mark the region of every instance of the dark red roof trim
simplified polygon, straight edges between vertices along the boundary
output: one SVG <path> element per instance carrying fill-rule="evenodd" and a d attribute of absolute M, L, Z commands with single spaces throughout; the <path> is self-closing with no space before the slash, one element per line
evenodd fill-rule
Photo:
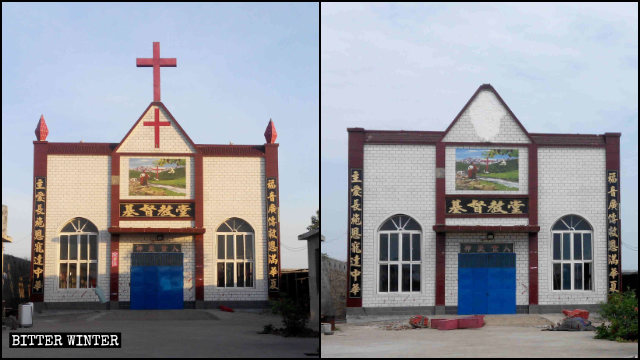
<path fill-rule="evenodd" d="M 433 230 L 437 232 L 502 232 L 539 232 L 540 228 L 539 226 L 526 225 L 520 226 L 468 226 L 434 225 Z"/>
<path fill-rule="evenodd" d="M 196 145 L 197 149 L 205 156 L 265 156 L 265 145 Z"/>
<path fill-rule="evenodd" d="M 97 155 L 110 155 L 113 150 L 117 147 L 118 143 L 66 143 L 62 142 L 60 143 L 50 142 L 48 148 L 48 154 L 53 155 L 80 155 L 84 154 Z"/>

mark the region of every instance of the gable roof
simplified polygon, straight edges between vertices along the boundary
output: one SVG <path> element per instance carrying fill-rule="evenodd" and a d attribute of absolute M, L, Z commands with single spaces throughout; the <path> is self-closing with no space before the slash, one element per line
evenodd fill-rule
<path fill-rule="evenodd" d="M 138 120 L 136 121 L 118 145 L 112 152 L 117 152 L 125 141 L 143 118 L 147 113 L 152 106 L 157 106 L 166 112 L 170 119 L 176 126 L 194 150 L 194 153 L 200 153 L 200 150 L 190 138 L 170 112 L 165 105 L 161 102 L 151 102 L 148 106 L 142 113 Z"/>
<path fill-rule="evenodd" d="M 481 91 L 486 90 L 491 91 L 497 98 L 502 106 L 506 109 L 508 113 L 515 121 L 518 126 L 519 126 L 531 143 L 535 143 L 528 132 L 514 114 L 495 89 L 489 84 L 482 84 L 476 91 L 461 110 L 456 116 L 452 122 L 442 134 L 440 141 L 442 141 L 446 136 L 455 123 L 457 123 L 462 114 L 466 111 L 469 106 L 475 99 Z"/>

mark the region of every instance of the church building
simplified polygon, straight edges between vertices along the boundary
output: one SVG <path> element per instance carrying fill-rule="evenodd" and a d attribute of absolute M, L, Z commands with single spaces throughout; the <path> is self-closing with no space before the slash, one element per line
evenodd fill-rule
<path fill-rule="evenodd" d="M 161 58 L 159 43 L 153 42 L 153 58 L 137 58 L 137 67 L 153 67 L 153 101 L 147 106 L 121 141 L 113 143 L 47 142 L 48 129 L 43 116 L 37 125 L 34 152 L 31 300 L 38 306 L 48 308 L 174 309 L 215 307 L 222 305 L 233 307 L 263 307 L 279 292 L 280 256 L 278 149 L 274 124 L 270 121 L 264 134 L 267 143 L 256 145 L 195 144 L 160 98 L 160 67 L 177 67 L 176 58 Z"/>
<path fill-rule="evenodd" d="M 348 163 L 348 319 L 368 315 L 410 314 L 504 314 L 555 312 L 567 308 L 596 309 L 598 303 L 607 300 L 607 294 L 621 291 L 620 236 L 620 133 L 588 134 L 563 134 L 529 133 L 492 86 L 484 83 L 474 94 L 444 131 L 386 131 L 349 128 Z"/>

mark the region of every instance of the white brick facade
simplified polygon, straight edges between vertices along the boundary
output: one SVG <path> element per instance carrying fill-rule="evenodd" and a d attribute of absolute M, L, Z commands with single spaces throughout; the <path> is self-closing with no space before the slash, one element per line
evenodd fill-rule
<path fill-rule="evenodd" d="M 362 306 L 368 307 L 427 306 L 433 306 L 435 302 L 435 234 L 432 229 L 435 219 L 435 146 L 409 145 L 364 145 L 364 154 L 363 229 L 363 277 Z M 387 219 L 396 214 L 404 214 L 410 216 L 422 226 L 421 275 L 421 293 L 378 293 L 378 253 L 377 230 Z"/>
<path fill-rule="evenodd" d="M 204 257 L 204 301 L 242 301 L 263 302 L 268 299 L 267 280 L 265 157 L 223 157 L 203 156 L 203 226 L 206 230 L 203 236 Z M 59 232 L 68 221 L 76 217 L 88 218 L 98 229 L 98 285 L 109 300 L 111 263 L 111 235 L 108 230 L 111 225 L 111 184 L 117 179 L 112 176 L 111 155 L 47 155 L 47 181 L 44 301 L 49 303 L 68 302 L 95 302 L 99 300 L 92 289 L 59 289 Z M 170 121 L 172 126 L 160 127 L 160 149 L 154 147 L 154 127 L 143 126 L 143 121 L 154 121 L 154 104 L 133 129 L 118 151 L 125 154 L 120 157 L 119 198 L 123 200 L 137 200 L 150 199 L 155 202 L 172 199 L 196 201 L 195 157 L 187 154 L 195 154 L 195 149 L 161 106 L 160 121 Z M 254 228 L 254 286 L 250 288 L 217 288 L 217 261 L 216 230 L 223 222 L 232 217 L 242 218 Z M 131 158 L 186 158 L 186 196 L 169 196 L 157 197 L 129 196 L 129 162 Z M 130 302 L 130 270 L 133 245 L 157 243 L 155 234 L 143 234 L 123 233 L 119 235 L 118 292 L 118 302 Z M 184 302 L 195 302 L 196 264 L 195 235 L 164 234 L 164 240 L 159 243 L 180 243 L 184 257 Z M 147 220 L 139 221 L 122 218 L 117 225 L 122 228 L 195 228 L 195 220 Z M 129 153 L 145 153 L 138 157 Z M 168 153 L 186 155 L 164 155 Z"/>
<path fill-rule="evenodd" d="M 99 245 L 98 254 L 98 285 L 108 297 L 109 284 L 110 264 L 108 255 L 110 251 L 110 234 L 107 230 L 110 222 L 110 198 L 111 188 L 110 184 L 111 164 L 109 156 L 49 155 L 47 159 L 47 190 L 46 213 L 45 264 L 45 276 L 44 301 L 52 302 L 99 301 L 92 289 L 59 289 L 59 261 L 60 255 L 59 233 L 64 225 L 70 220 L 76 217 L 82 217 L 92 222 L 99 230 L 98 241 Z"/>
<path fill-rule="evenodd" d="M 370 144 L 364 129 L 363 166 L 362 308 L 422 307 L 435 305 L 436 273 L 436 235 L 432 228 L 436 223 L 436 145 L 397 144 L 399 137 L 388 136 L 394 144 Z M 445 226 L 516 226 L 539 225 L 538 242 L 538 270 L 538 305 L 596 304 L 606 300 L 607 289 L 606 206 L 605 178 L 606 148 L 594 146 L 566 147 L 539 145 L 537 153 L 538 203 L 538 224 L 529 224 L 529 217 L 463 217 L 459 218 L 445 217 Z M 493 196 L 526 195 L 531 191 L 529 181 L 529 138 L 492 91 L 483 88 L 443 139 L 445 160 L 445 195 L 471 194 L 489 197 Z M 394 292 L 378 292 L 379 270 L 378 228 L 390 217 L 397 214 L 409 215 L 422 226 L 421 273 L 420 293 Z M 571 213 L 586 218 L 593 228 L 593 290 L 552 291 L 551 240 L 551 228 L 558 219 Z M 519 149 L 519 191 L 480 191 L 455 189 L 456 163 L 456 148 L 473 149 Z M 445 306 L 458 306 L 458 254 L 462 243 L 513 243 L 516 256 L 516 306 L 529 306 L 529 234 L 525 232 L 495 232 L 493 241 L 483 240 L 487 232 L 463 233 L 446 232 L 445 245 Z M 375 141 L 384 143 L 384 136 L 376 133 Z M 473 143 L 468 146 L 446 142 Z"/>
<path fill-rule="evenodd" d="M 538 148 L 538 162 L 539 168 L 538 177 L 539 187 L 538 192 L 539 222 L 540 226 L 538 255 L 539 259 L 539 304 L 592 304 L 606 300 L 607 287 L 606 206 L 605 177 L 605 148 Z M 593 228 L 594 291 L 553 291 L 551 280 L 551 227 L 562 215 L 575 214 L 587 219 Z"/>
<path fill-rule="evenodd" d="M 259 301 L 267 300 L 268 296 L 267 290 L 266 235 L 266 220 L 265 167 L 264 157 L 203 157 L 203 172 L 205 180 L 204 191 L 204 227 L 208 230 L 204 235 L 204 257 L 205 301 L 242 301 L 246 300 Z M 216 231 L 223 221 L 232 217 L 237 217 L 243 219 L 251 225 L 255 233 L 255 265 L 254 288 L 218 288 L 216 283 L 217 275 L 216 261 L 217 257 Z"/>

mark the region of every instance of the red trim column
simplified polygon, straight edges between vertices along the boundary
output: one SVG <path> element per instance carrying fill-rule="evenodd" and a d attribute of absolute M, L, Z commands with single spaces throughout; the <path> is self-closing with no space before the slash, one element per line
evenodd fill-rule
<path fill-rule="evenodd" d="M 110 279 L 110 301 L 115 302 L 119 302 L 119 242 L 120 234 L 111 234 L 111 256 Z"/>
<path fill-rule="evenodd" d="M 198 301 L 204 301 L 204 234 L 198 234 L 194 236 L 195 248 L 195 300 Z M 194 158 L 195 174 L 195 199 L 196 203 L 195 216 L 195 228 L 203 228 L 203 154 L 196 154 Z"/>
<path fill-rule="evenodd" d="M 48 143 L 47 141 L 34 141 L 34 161 L 33 184 L 32 209 L 31 257 L 30 274 L 30 288 L 33 288 L 33 261 L 36 257 L 35 250 L 35 239 L 34 235 L 35 221 L 35 213 L 33 210 L 35 207 L 35 199 L 36 177 L 47 177 L 47 165 Z M 41 294 L 31 294 L 30 302 L 43 302 L 45 289 L 43 289 Z M 42 263 L 45 263 L 46 247 L 45 245 L 45 253 L 41 253 L 42 257 Z M 43 278 L 48 275 L 43 272 L 42 276 Z M 45 243 L 46 245 L 46 237 L 45 239 Z"/>
<path fill-rule="evenodd" d="M 538 149 L 537 144 L 532 143 L 529 147 L 528 169 L 529 175 L 528 183 L 529 201 L 529 226 L 537 226 L 538 220 Z M 529 290 L 529 305 L 538 305 L 539 284 L 538 277 L 538 232 L 530 232 L 528 244 L 529 254 L 528 262 Z"/>
<path fill-rule="evenodd" d="M 363 128 L 348 128 L 348 167 L 347 171 L 348 177 L 347 184 L 351 185 L 351 169 L 362 169 L 364 173 L 364 165 L 363 161 L 364 157 L 364 145 L 365 133 Z M 362 297 L 355 298 L 351 298 L 350 288 L 352 272 L 350 259 L 351 257 L 351 245 L 350 243 L 351 237 L 348 233 L 347 240 L 347 284 L 346 288 L 347 296 L 347 307 L 362 307 Z M 349 190 L 347 192 L 347 214 L 348 218 L 347 223 L 347 228 L 350 228 L 350 220 L 349 215 L 351 212 L 350 196 L 351 194 Z M 364 222 L 364 206 L 362 206 L 363 214 L 360 221 Z M 359 258 L 362 259 L 365 253 L 362 253 Z M 363 189 L 363 193 L 366 193 L 366 189 Z M 347 186 L 348 190 L 351 186 Z M 361 294 L 363 293 L 361 289 Z"/>
<path fill-rule="evenodd" d="M 265 184 L 267 185 L 267 179 L 271 178 L 275 178 L 276 187 L 275 196 L 275 205 L 277 210 L 276 225 L 275 223 L 276 233 L 277 258 L 278 282 L 278 286 L 277 291 L 272 291 L 276 289 L 271 289 L 271 284 L 268 284 L 269 292 L 268 292 L 270 300 L 279 298 L 279 293 L 281 277 L 281 253 L 280 249 L 281 245 L 280 218 L 280 213 L 279 198 L 280 190 L 278 172 L 278 148 L 279 144 L 275 143 L 265 143 Z M 269 212 L 267 208 L 265 208 L 265 219 L 268 225 Z M 268 263 L 268 268 L 272 267 L 272 265 Z M 265 241 L 269 241 L 268 235 Z M 265 186 L 265 190 L 269 187 Z M 270 276 L 266 276 L 267 280 Z"/>
<path fill-rule="evenodd" d="M 606 133 L 604 134 L 606 146 L 606 171 L 613 170 L 617 171 L 618 177 L 617 179 L 618 183 L 618 189 L 617 194 L 620 204 L 622 199 L 621 194 L 621 184 L 620 159 L 620 139 L 621 133 Z M 624 288 L 622 282 L 622 270 L 621 247 L 622 242 L 621 237 L 622 232 L 621 229 L 621 215 L 618 221 L 618 245 L 617 256 L 618 262 L 617 266 L 620 270 L 618 273 L 618 288 L 621 292 Z M 607 281 L 607 287 L 609 287 L 609 281 Z M 607 279 L 609 280 L 609 274 L 607 274 Z M 609 224 L 609 220 L 607 218 L 607 224 Z M 618 209 L 621 207 L 618 203 Z"/>
<path fill-rule="evenodd" d="M 119 209 L 120 170 L 120 155 L 114 152 L 111 155 L 111 178 L 110 217 L 111 223 L 110 227 L 118 227 L 120 214 Z M 111 234 L 111 252 L 110 283 L 110 301 L 115 302 L 119 302 L 119 248 L 120 234 Z M 118 308 L 117 303 L 115 304 L 110 304 L 114 310 Z"/>
<path fill-rule="evenodd" d="M 436 207 L 436 224 L 445 225 L 445 194 L 446 190 L 445 185 L 445 144 L 441 142 L 436 144 L 436 180 L 435 187 L 436 197 L 435 201 Z M 436 232 L 436 299 L 435 306 L 445 306 L 445 261 L 446 255 L 446 233 L 442 232 Z"/>

